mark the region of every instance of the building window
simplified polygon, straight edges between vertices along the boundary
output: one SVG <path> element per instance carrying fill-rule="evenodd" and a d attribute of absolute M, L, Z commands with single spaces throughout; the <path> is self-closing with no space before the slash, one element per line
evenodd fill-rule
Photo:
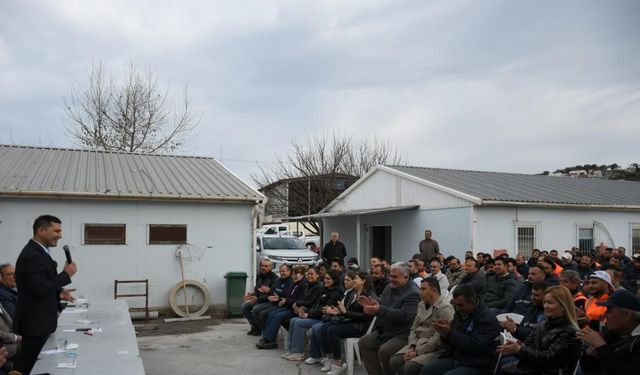
<path fill-rule="evenodd" d="M 84 244 L 109 244 L 122 245 L 126 244 L 126 224 L 84 224 Z"/>
<path fill-rule="evenodd" d="M 187 225 L 159 224 L 149 224 L 149 244 L 187 244 Z"/>
<path fill-rule="evenodd" d="M 631 254 L 636 254 L 640 253 L 640 224 L 632 224 L 631 229 Z"/>
<path fill-rule="evenodd" d="M 517 234 L 516 232 L 517 240 L 517 254 L 521 254 L 525 256 L 525 258 L 530 258 L 533 250 L 536 246 L 535 242 L 536 238 L 536 226 L 516 226 Z"/>
<path fill-rule="evenodd" d="M 589 254 L 594 248 L 594 230 L 592 226 L 578 226 L 578 242 L 577 246 L 583 254 Z"/>

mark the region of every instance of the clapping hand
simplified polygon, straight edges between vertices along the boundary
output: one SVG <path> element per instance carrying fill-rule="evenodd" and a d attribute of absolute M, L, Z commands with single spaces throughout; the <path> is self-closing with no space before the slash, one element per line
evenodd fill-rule
<path fill-rule="evenodd" d="M 380 308 L 380 304 L 375 300 L 369 297 L 365 296 L 359 296 L 357 302 L 363 306 L 363 312 L 368 315 L 375 315 L 379 312 Z"/>
<path fill-rule="evenodd" d="M 500 354 L 507 355 L 514 355 L 520 352 L 522 345 L 520 342 L 514 341 L 507 341 L 502 345 L 498 346 L 496 351 Z"/>
<path fill-rule="evenodd" d="M 434 321 L 433 326 L 434 330 L 440 334 L 442 336 L 447 336 L 451 331 L 451 326 L 449 321 L 444 319 L 440 319 L 442 320 L 438 320 Z"/>
<path fill-rule="evenodd" d="M 588 326 L 575 333 L 577 334 L 575 335 L 584 342 L 588 344 L 595 349 L 607 344 L 606 342 L 598 332 L 592 329 Z"/>

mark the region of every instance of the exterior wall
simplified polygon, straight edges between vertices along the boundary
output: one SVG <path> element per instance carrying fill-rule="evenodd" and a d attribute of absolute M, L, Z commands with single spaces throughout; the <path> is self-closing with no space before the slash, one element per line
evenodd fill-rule
<path fill-rule="evenodd" d="M 380 170 L 374 173 L 347 195 L 330 208 L 329 212 L 363 209 L 397 207 L 411 205 L 418 205 L 423 208 L 435 209 L 465 207 L 471 207 L 472 203 L 468 201 L 402 177 Z"/>
<path fill-rule="evenodd" d="M 63 238 L 52 252 L 53 258 L 58 262 L 60 271 L 64 261 L 63 244 L 68 244 L 79 270 L 73 280 L 73 287 L 78 289 L 76 295 L 83 295 L 89 298 L 112 298 L 114 279 L 150 279 L 149 306 L 164 307 L 169 305 L 168 298 L 170 290 L 181 278 L 178 258 L 174 255 L 178 245 L 147 245 L 147 224 L 187 224 L 187 241 L 194 251 L 201 250 L 202 254 L 199 260 L 185 261 L 185 278 L 199 280 L 208 287 L 212 304 L 222 304 L 226 302 L 226 280 L 223 276 L 230 271 L 246 272 L 251 280 L 253 271 L 252 257 L 255 250 L 252 231 L 252 206 L 248 204 L 228 204 L 114 201 L 0 199 L 0 238 L 4 239 L 0 253 L 0 262 L 8 261 L 14 264 L 21 250 L 32 235 L 31 225 L 38 215 L 50 213 L 62 219 Z M 83 223 L 126 223 L 126 245 L 82 245 Z M 130 306 L 139 306 L 142 298 L 129 298 Z"/>
<path fill-rule="evenodd" d="M 474 207 L 474 236 L 473 247 L 475 252 L 490 252 L 494 249 L 508 249 L 511 255 L 515 255 L 516 249 L 515 225 L 536 225 L 536 247 L 545 250 L 556 249 L 560 251 L 570 249 L 577 244 L 577 226 L 582 225 L 593 225 L 595 221 L 604 225 L 613 239 L 613 244 L 607 235 L 599 226 L 595 226 L 594 233 L 594 244 L 599 244 L 602 240 L 610 246 L 622 246 L 626 248 L 629 256 L 631 247 L 631 223 L 640 223 L 640 213 L 623 211 L 540 208 L 490 207 Z"/>
<path fill-rule="evenodd" d="M 367 229 L 371 226 L 378 225 L 392 225 L 392 255 L 394 261 L 404 261 L 410 259 L 412 255 L 418 252 L 418 244 L 424 237 L 424 232 L 427 228 L 432 230 L 434 239 L 438 241 L 442 252 L 448 255 L 463 257 L 466 250 L 470 249 L 472 238 L 472 207 L 459 208 L 426 210 L 411 210 L 365 215 L 361 215 L 359 219 L 354 216 L 330 218 L 323 219 L 325 235 L 335 230 L 340 233 L 341 241 L 345 243 L 348 253 L 348 257 L 357 257 L 361 265 L 370 258 Z M 360 224 L 360 252 L 357 248 L 356 230 L 358 219 Z"/>

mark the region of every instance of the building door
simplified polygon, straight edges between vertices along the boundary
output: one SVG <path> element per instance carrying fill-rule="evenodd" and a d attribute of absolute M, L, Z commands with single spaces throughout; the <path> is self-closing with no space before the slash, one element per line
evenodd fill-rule
<path fill-rule="evenodd" d="M 391 247 L 392 241 L 392 227 L 388 225 L 383 226 L 371 226 L 369 229 L 369 241 L 370 253 L 372 257 L 378 257 L 382 259 L 385 259 L 391 263 L 392 259 L 392 251 Z"/>

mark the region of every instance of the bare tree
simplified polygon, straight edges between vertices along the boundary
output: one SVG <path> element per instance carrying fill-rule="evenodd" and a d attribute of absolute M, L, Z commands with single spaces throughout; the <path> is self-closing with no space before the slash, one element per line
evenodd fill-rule
<path fill-rule="evenodd" d="M 253 180 L 268 197 L 265 214 L 280 218 L 307 215 L 316 213 L 323 208 L 373 167 L 379 164 L 404 164 L 407 158 L 388 142 L 375 138 L 357 138 L 337 134 L 333 133 L 315 137 L 310 137 L 302 141 L 292 140 L 292 151 L 283 158 L 277 158 L 276 162 L 265 168 L 261 168 L 260 172 L 252 176 Z M 318 234 L 319 224 L 314 221 L 300 221 L 307 230 Z"/>
<path fill-rule="evenodd" d="M 73 138 L 81 145 L 88 148 L 115 151 L 157 153 L 174 151 L 182 146 L 186 137 L 195 127 L 198 121 L 194 119 L 186 87 L 182 99 L 177 104 L 169 95 L 168 88 L 160 88 L 157 75 L 148 69 L 141 73 L 131 64 L 123 82 L 116 82 L 111 75 L 107 78 L 101 64 L 92 68 L 87 85 L 80 89 L 72 88 L 70 98 L 64 100 L 67 117 L 67 129 Z"/>

